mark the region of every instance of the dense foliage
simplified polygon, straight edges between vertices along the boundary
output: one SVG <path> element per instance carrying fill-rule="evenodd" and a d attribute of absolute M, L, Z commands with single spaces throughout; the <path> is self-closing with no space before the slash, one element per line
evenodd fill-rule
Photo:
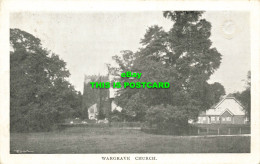
<path fill-rule="evenodd" d="M 196 119 L 200 111 L 206 110 L 211 106 L 218 101 L 221 95 L 225 94 L 224 87 L 219 83 L 210 84 L 207 82 L 210 77 L 219 66 L 221 62 L 221 54 L 213 47 L 210 40 L 211 30 L 211 24 L 202 17 L 203 12 L 197 11 L 165 11 L 163 14 L 165 18 L 170 19 L 173 23 L 172 27 L 168 32 L 164 31 L 162 27 L 155 25 L 148 28 L 141 42 L 141 46 L 137 52 L 133 52 L 128 50 L 122 51 L 121 55 L 117 55 L 113 57 L 118 66 L 114 67 L 110 66 L 109 70 L 111 74 L 115 76 L 115 80 L 120 82 L 131 81 L 135 82 L 139 81 L 150 82 L 170 82 L 171 86 L 169 89 L 139 89 L 121 88 L 118 90 L 116 100 L 120 106 L 129 111 L 135 112 L 136 120 L 147 121 L 151 123 L 157 124 L 160 128 L 171 122 L 176 126 L 181 125 L 187 125 L 188 119 Z M 143 76 L 139 80 L 132 78 L 121 78 L 120 74 L 127 71 L 136 72 L 141 72 Z M 158 118 L 159 112 L 165 119 L 161 120 Z M 160 125 L 164 122 L 167 124 Z"/>
<path fill-rule="evenodd" d="M 156 127 L 156 129 L 163 131 L 162 132 L 166 130 L 175 132 L 175 134 L 178 134 L 185 130 L 188 127 L 187 116 L 185 113 L 185 110 L 181 110 L 180 108 L 176 106 L 166 105 L 158 105 L 156 106 L 152 106 L 148 111 L 146 115 L 146 119 L 150 126 L 151 128 L 154 124 Z"/>
<path fill-rule="evenodd" d="M 55 54 L 42 47 L 40 39 L 37 38 L 27 32 L 16 29 L 10 29 L 10 42 L 11 46 L 10 59 L 10 121 L 11 131 L 38 131 L 49 130 L 57 123 L 61 122 L 66 118 L 80 115 L 81 101 L 81 93 L 76 91 L 72 85 L 67 80 L 70 74 L 66 67 L 66 63 Z"/>
<path fill-rule="evenodd" d="M 231 95 L 238 99 L 242 104 L 244 107 L 244 111 L 245 109 L 246 114 L 250 121 L 251 113 L 251 71 L 248 71 L 247 77 L 246 86 L 245 90 L 241 92 L 237 92 L 232 94 Z"/>

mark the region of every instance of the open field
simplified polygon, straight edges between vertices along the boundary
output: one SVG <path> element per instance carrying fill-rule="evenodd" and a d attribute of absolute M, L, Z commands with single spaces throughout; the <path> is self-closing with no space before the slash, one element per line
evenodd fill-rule
<path fill-rule="evenodd" d="M 135 129 L 129 129 L 111 128 L 107 127 L 103 128 L 79 127 L 72 127 L 61 131 L 36 133 L 11 133 L 10 138 L 10 147 L 11 153 L 27 153 L 44 153 L 49 154 L 56 153 L 60 154 L 65 153 L 250 153 L 250 136 L 211 136 L 205 137 L 201 136 L 197 137 L 187 136 L 179 136 L 161 135 L 147 134 Z"/>

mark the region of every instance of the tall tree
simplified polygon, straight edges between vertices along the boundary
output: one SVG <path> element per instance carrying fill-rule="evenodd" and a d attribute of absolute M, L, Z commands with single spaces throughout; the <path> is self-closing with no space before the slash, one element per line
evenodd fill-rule
<path fill-rule="evenodd" d="M 205 101 L 205 103 L 204 103 L 207 109 L 211 107 L 213 105 L 215 105 L 220 101 L 221 97 L 225 95 L 226 93 L 225 94 L 225 89 L 222 84 L 221 84 L 217 82 L 216 82 L 212 84 L 206 84 L 203 93 L 204 97 L 203 95 L 202 101 Z"/>
<path fill-rule="evenodd" d="M 246 83 L 246 87 L 244 91 L 240 92 L 238 92 L 231 94 L 233 96 L 239 100 L 242 104 L 244 107 L 245 112 L 249 119 L 250 121 L 251 115 L 251 71 L 248 71 Z"/>
<path fill-rule="evenodd" d="M 78 98 L 79 102 L 81 96 L 67 80 L 70 74 L 66 67 L 66 63 L 55 54 L 42 47 L 40 39 L 39 39 L 24 31 L 17 29 L 10 29 L 10 42 L 12 50 L 10 54 L 10 119 L 11 131 L 33 131 L 50 130 L 51 127 L 57 123 L 70 116 L 80 107 L 81 103 L 75 103 Z"/>
<path fill-rule="evenodd" d="M 143 39 L 141 39 L 141 47 L 138 51 L 134 53 L 130 51 L 122 51 L 121 56 L 114 56 L 114 59 L 119 66 L 110 68 L 110 73 L 118 77 L 115 79 L 121 82 L 130 81 L 136 82 L 140 80 L 134 79 L 120 78 L 119 74 L 126 71 L 141 72 L 142 74 L 140 81 L 149 82 L 170 82 L 171 86 L 169 89 L 135 89 L 123 88 L 119 89 L 117 99 L 120 105 L 131 110 L 137 109 L 136 107 L 132 107 L 128 104 L 133 100 L 139 101 L 148 108 L 141 108 L 146 109 L 155 106 L 163 104 L 169 109 L 171 105 L 175 111 L 177 109 L 187 116 L 181 117 L 187 120 L 192 118 L 196 119 L 198 114 L 201 110 L 205 110 L 212 105 L 213 102 L 209 103 L 209 97 L 205 95 L 209 92 L 209 85 L 207 81 L 209 78 L 219 66 L 221 62 L 221 55 L 216 49 L 212 47 L 212 42 L 210 41 L 211 29 L 211 24 L 202 17 L 203 12 L 197 11 L 165 11 L 163 14 L 165 18 L 170 19 L 173 23 L 172 28 L 167 32 L 157 25 L 149 27 L 146 32 Z"/>

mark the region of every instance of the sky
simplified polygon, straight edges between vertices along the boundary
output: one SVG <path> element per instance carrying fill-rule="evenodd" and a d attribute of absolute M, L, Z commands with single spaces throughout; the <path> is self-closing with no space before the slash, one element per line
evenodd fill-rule
<path fill-rule="evenodd" d="M 18 28 L 32 34 L 41 40 L 44 47 L 59 55 L 67 64 L 67 67 L 71 74 L 69 80 L 75 87 L 75 89 L 82 92 L 83 89 L 84 75 L 102 74 L 106 74 L 106 63 L 113 63 L 112 56 L 120 54 L 120 51 L 125 50 L 137 51 L 140 46 L 140 40 L 144 35 L 148 27 L 156 24 L 163 27 L 166 32 L 171 28 L 172 24 L 170 20 L 164 18 L 161 11 L 148 11 L 146 12 L 85 12 L 79 13 L 37 12 L 28 12 L 12 13 L 10 16 L 10 28 Z M 218 70 L 211 76 L 210 83 L 219 82 L 224 86 L 227 94 L 233 92 L 245 90 L 245 81 L 251 66 L 250 61 L 250 26 L 249 12 L 219 11 L 204 12 L 203 17 L 212 24 L 211 39 L 212 43 L 212 47 L 216 47 L 218 51 L 222 54 L 222 62 Z"/>

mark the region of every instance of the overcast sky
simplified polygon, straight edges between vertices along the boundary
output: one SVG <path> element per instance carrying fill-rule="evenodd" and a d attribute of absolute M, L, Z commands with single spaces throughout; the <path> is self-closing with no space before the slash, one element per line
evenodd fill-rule
<path fill-rule="evenodd" d="M 173 23 L 169 20 L 164 18 L 161 12 L 129 12 L 119 13 L 115 12 L 97 13 L 92 12 L 80 13 L 46 13 L 40 12 L 36 13 L 15 13 L 10 15 L 10 27 L 24 30 L 41 39 L 43 46 L 60 56 L 66 63 L 71 75 L 69 79 L 78 91 L 83 91 L 84 74 L 89 75 L 101 73 L 106 74 L 106 68 L 105 63 L 112 63 L 112 56 L 119 54 L 121 50 L 127 50 L 136 51 L 140 46 L 139 42 L 144 35 L 146 30 L 149 26 L 157 24 L 163 27 L 167 32 Z M 211 38 L 213 45 L 223 56 L 222 62 L 219 69 L 211 76 L 210 82 L 220 82 L 225 88 L 227 93 L 244 90 L 246 77 L 247 73 L 250 69 L 250 30 L 249 13 L 245 12 L 211 12 L 204 13 L 205 18 L 212 23 L 212 34 Z"/>

